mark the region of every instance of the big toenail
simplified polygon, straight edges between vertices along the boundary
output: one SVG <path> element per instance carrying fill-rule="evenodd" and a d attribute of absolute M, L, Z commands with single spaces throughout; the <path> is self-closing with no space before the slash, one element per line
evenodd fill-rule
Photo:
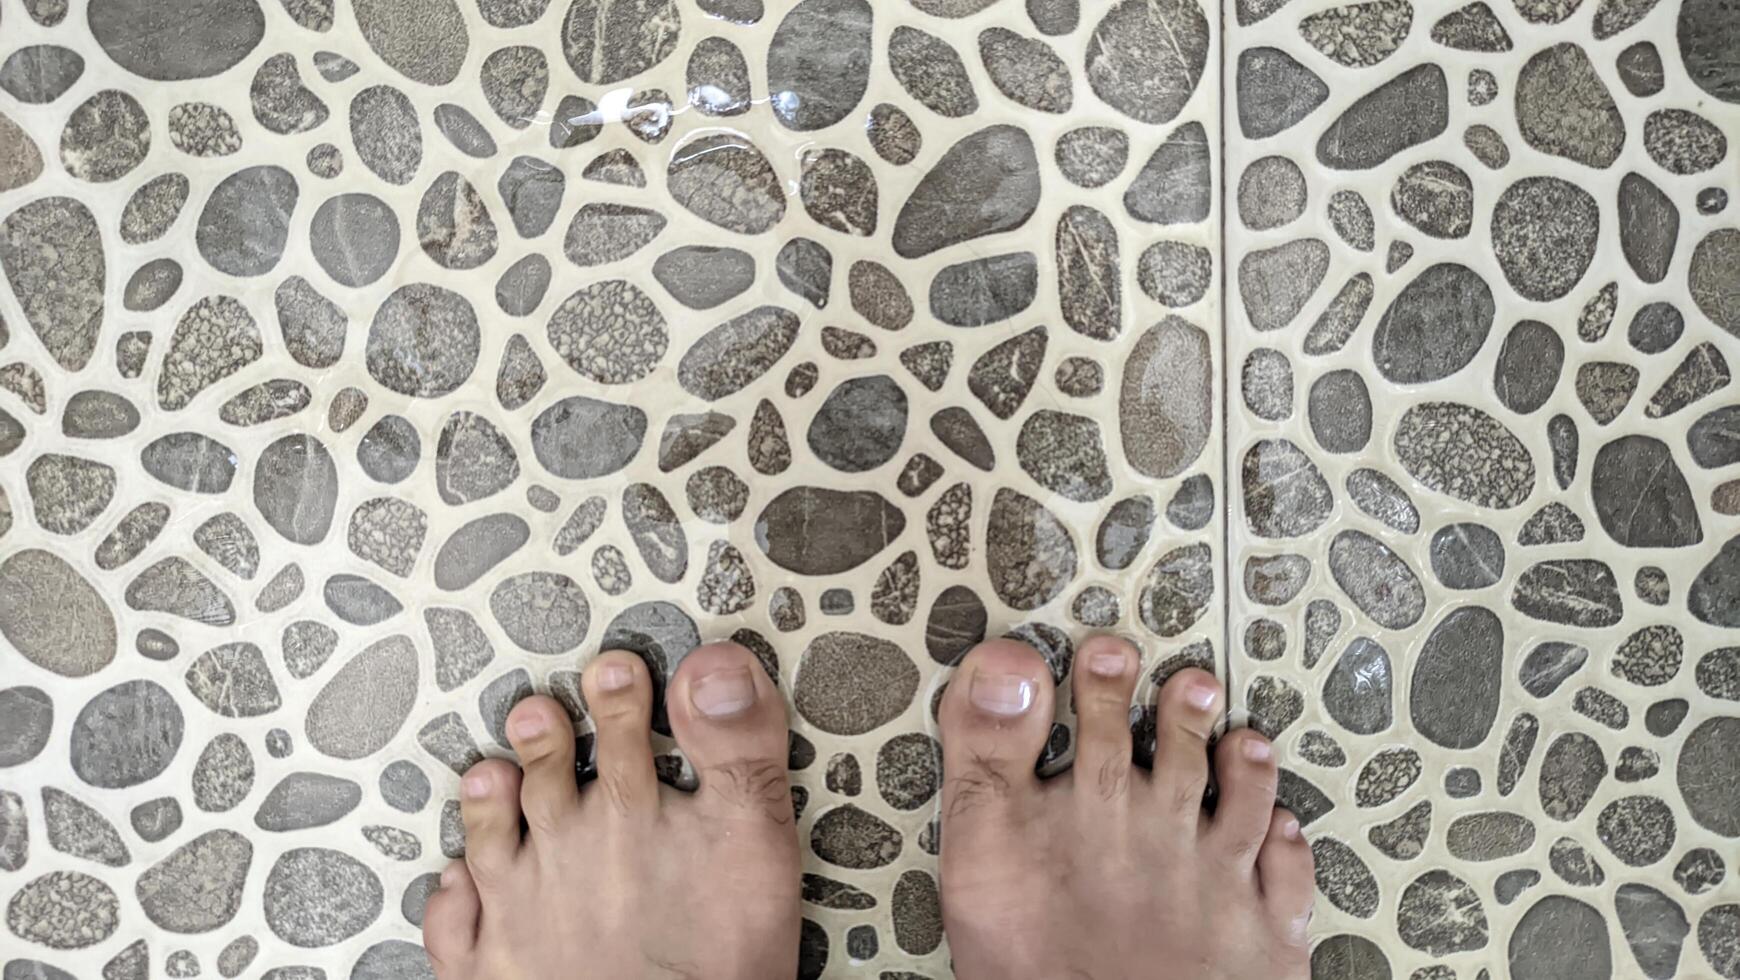
<path fill-rule="evenodd" d="M 1272 749 L 1268 742 L 1259 738 L 1248 738 L 1243 741 L 1242 750 L 1243 754 L 1248 761 L 1261 763 L 1268 760 L 1272 755 Z"/>
<path fill-rule="evenodd" d="M 466 776 L 462 781 L 462 791 L 465 796 L 474 799 L 480 799 L 489 795 L 491 784 L 491 778 L 485 773 L 475 773 Z"/>
<path fill-rule="evenodd" d="M 1213 707 L 1219 690 L 1213 685 L 1208 683 L 1197 683 L 1189 688 L 1186 693 L 1186 700 L 1193 707 L 1200 711 L 1206 711 Z"/>
<path fill-rule="evenodd" d="M 691 700 L 695 708 L 705 716 L 718 719 L 731 717 L 745 711 L 755 703 L 756 697 L 753 681 L 747 668 L 727 668 L 699 677 L 691 686 Z"/>
<path fill-rule="evenodd" d="M 1284 821 L 1282 829 L 1283 836 L 1290 840 L 1298 841 L 1301 837 L 1299 821 L 1295 818 L 1289 817 Z"/>
<path fill-rule="evenodd" d="M 520 717 L 513 720 L 511 726 L 516 737 L 522 740 L 533 739 L 543 734 L 547 727 L 546 719 L 541 712 L 529 711 Z"/>
<path fill-rule="evenodd" d="M 1105 651 L 1094 654 L 1089 658 L 1088 665 L 1089 671 L 1101 677 L 1112 678 L 1121 676 L 1124 672 L 1127 659 L 1122 652 Z"/>
<path fill-rule="evenodd" d="M 995 674 L 975 672 L 969 686 L 969 698 L 975 706 L 989 713 L 1011 717 L 1023 714 L 1032 706 L 1035 695 L 1035 686 L 1031 680 L 1021 675 Z"/>
<path fill-rule="evenodd" d="M 601 690 L 609 692 L 619 691 L 628 687 L 632 684 L 634 675 L 632 668 L 625 664 L 613 662 L 609 662 L 600 665 L 598 672 L 598 684 Z"/>

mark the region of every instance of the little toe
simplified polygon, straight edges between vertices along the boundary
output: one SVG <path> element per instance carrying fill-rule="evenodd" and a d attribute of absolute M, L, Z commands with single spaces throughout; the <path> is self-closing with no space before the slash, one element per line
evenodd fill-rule
<path fill-rule="evenodd" d="M 1130 642 L 1116 637 L 1100 636 L 1084 641 L 1075 657 L 1072 684 L 1072 698 L 1077 720 L 1076 786 L 1094 791 L 1082 794 L 1084 799 L 1112 800 L 1126 796 L 1132 773 L 1132 742 L 1129 713 L 1141 656 Z"/>
<path fill-rule="evenodd" d="M 511 870 L 521 844 L 521 811 L 519 801 L 521 774 L 519 768 L 504 759 L 487 759 L 472 766 L 461 781 L 461 809 L 466 838 L 466 863 L 480 890 L 487 891 L 511 878 Z"/>
<path fill-rule="evenodd" d="M 1208 784 L 1208 741 L 1214 730 L 1222 700 L 1222 687 L 1213 674 L 1197 668 L 1186 668 L 1172 675 L 1162 686 L 1158 696 L 1153 783 L 1169 818 L 1194 828 L 1200 819 L 1204 795 Z"/>
<path fill-rule="evenodd" d="M 787 775 L 788 727 L 784 702 L 764 668 L 751 652 L 737 643 L 720 642 L 701 646 L 685 656 L 668 688 L 666 702 L 674 737 L 697 773 L 701 801 L 726 817 L 755 812 L 784 825 L 794 822 Z"/>
<path fill-rule="evenodd" d="M 507 734 L 521 761 L 523 775 L 520 799 L 527 823 L 535 835 L 551 835 L 572 819 L 578 808 L 579 799 L 575 769 L 575 743 L 572 722 L 560 704 L 550 697 L 539 695 L 524 699 L 512 709 L 507 718 Z"/>
<path fill-rule="evenodd" d="M 1270 827 L 1278 776 L 1273 747 L 1266 738 L 1254 730 L 1246 728 L 1230 732 L 1221 739 L 1215 751 L 1215 765 L 1219 794 L 1210 832 L 1218 849 L 1241 868 L 1251 868 Z"/>
<path fill-rule="evenodd" d="M 596 728 L 597 781 L 618 814 L 636 815 L 658 805 L 658 785 L 651 744 L 651 725 L 653 685 L 647 666 L 637 655 L 623 651 L 606 651 L 590 662 L 582 672 L 582 687 L 590 716 Z"/>
<path fill-rule="evenodd" d="M 470 962 L 475 946 L 482 906 L 478 892 L 464 861 L 454 861 L 443 871 L 439 890 L 430 896 L 425 907 L 423 922 L 423 942 L 439 980 L 464 980 L 471 977 Z"/>
<path fill-rule="evenodd" d="M 1310 846 L 1305 840 L 1298 821 L 1287 809 L 1276 807 L 1272 812 L 1268 831 L 1257 857 L 1258 874 L 1264 898 L 1278 927 L 1289 942 L 1295 945 L 1305 944 L 1315 898 L 1314 860 Z"/>
<path fill-rule="evenodd" d="M 1008 816 L 1010 804 L 1039 789 L 1034 767 L 1049 735 L 1054 715 L 1055 690 L 1049 667 L 1034 649 L 1015 640 L 999 639 L 979 644 L 966 655 L 949 681 L 939 711 L 944 776 L 942 805 L 945 823 L 995 815 Z"/>

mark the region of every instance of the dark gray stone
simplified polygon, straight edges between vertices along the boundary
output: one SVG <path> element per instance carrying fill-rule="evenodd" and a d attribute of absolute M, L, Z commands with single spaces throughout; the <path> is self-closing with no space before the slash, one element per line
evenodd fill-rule
<path fill-rule="evenodd" d="M 208 0 L 171 10 L 140 0 L 94 0 L 87 12 L 91 34 L 109 57 L 126 70 L 147 80 L 168 82 L 207 78 L 218 75 L 242 61 L 260 42 L 265 32 L 265 16 L 256 0 Z"/>
<path fill-rule="evenodd" d="M 52 102 L 68 91 L 84 73 L 85 61 L 80 55 L 70 49 L 50 44 L 24 46 L 13 52 L 0 67 L 0 88 L 23 104 L 40 105 Z"/>
<path fill-rule="evenodd" d="M 1022 312 L 1034 301 L 1038 286 L 1037 257 L 1031 252 L 1018 252 L 970 260 L 945 267 L 932 279 L 929 289 L 929 305 L 932 316 L 952 326 L 975 327 L 1006 320 Z M 1060 277 L 1064 264 L 1060 256 Z"/>
<path fill-rule="evenodd" d="M 904 25 L 895 28 L 888 41 L 888 59 L 891 72 L 907 94 L 936 114 L 949 118 L 966 116 L 977 110 L 979 103 L 970 78 L 958 52 L 944 40 L 917 28 Z"/>
<path fill-rule="evenodd" d="M 1329 555 L 1330 572 L 1337 584 L 1367 616 L 1386 629 L 1405 629 L 1418 622 L 1424 611 L 1424 592 L 1416 576 L 1404 561 L 1379 540 L 1359 531 L 1345 530 L 1337 534 L 1330 546 Z"/>
<path fill-rule="evenodd" d="M 1182 473 L 1202 454 L 1211 430 L 1212 359 L 1208 334 L 1181 318 L 1171 314 L 1140 336 L 1125 362 L 1119 398 L 1120 442 L 1131 467 L 1144 476 L 1162 480 Z"/>
<path fill-rule="evenodd" d="M 647 423 L 645 413 L 637 407 L 609 403 L 581 396 L 572 396 L 555 403 L 535 418 L 530 429 L 533 451 L 541 465 L 553 475 L 568 479 L 588 479 L 620 471 L 637 454 L 644 440 Z"/>
<path fill-rule="evenodd" d="M 893 232 L 893 248 L 902 258 L 917 258 L 955 244 L 1020 227 L 1037 209 L 1040 185 L 1039 168 L 1032 140 L 1022 129 L 1008 125 L 997 125 L 975 132 L 951 146 L 915 188 L 901 208 Z"/>
<path fill-rule="evenodd" d="M 1735 778 L 1740 749 L 1740 718 L 1719 716 L 1705 719 L 1689 733 L 1678 754 L 1676 769 L 1676 781 L 1688 813 L 1699 826 L 1725 837 L 1740 837 L 1740 784 Z"/>
<path fill-rule="evenodd" d="M 697 397 L 710 401 L 726 397 L 742 389 L 764 374 L 789 351 L 796 339 L 800 322 L 795 314 L 776 306 L 761 306 L 717 326 L 692 343 L 677 366 L 677 380 L 684 390 Z"/>
<path fill-rule="evenodd" d="M 254 816 L 254 822 L 260 829 L 273 832 L 285 832 L 329 825 L 349 813 L 361 802 L 362 789 L 351 780 L 325 774 L 309 772 L 296 772 L 285 776 L 270 790 Z"/>
<path fill-rule="evenodd" d="M 1519 71 L 1516 84 L 1516 108 L 1519 130 L 1525 142 L 1538 151 L 1566 158 L 1593 168 L 1605 168 L 1616 160 L 1625 140 L 1624 123 L 1617 106 L 1582 48 L 1566 41 L 1533 54 Z"/>
<path fill-rule="evenodd" d="M 1344 369 L 1330 372 L 1319 377 L 1312 385 L 1308 394 L 1307 411 L 1312 431 L 1319 446 L 1332 453 L 1350 453 L 1362 450 L 1370 439 L 1372 424 L 1372 407 L 1370 395 L 1359 372 Z"/>
<path fill-rule="evenodd" d="M 1501 581 L 1505 565 L 1505 557 L 1503 545 L 1497 534 L 1484 525 L 1473 523 L 1461 523 L 1445 526 L 1433 534 L 1430 550 L 1430 562 L 1435 576 L 1448 588 L 1459 590 L 1483 589 Z"/>
<path fill-rule="evenodd" d="M 1666 444 L 1649 436 L 1631 435 L 1607 443 L 1596 454 L 1591 476 L 1591 494 L 1598 519 L 1609 536 L 1622 546 L 1644 548 L 1693 546 L 1704 539 L 1695 501 Z"/>
<path fill-rule="evenodd" d="M 986 537 L 986 556 L 991 583 L 998 596 L 1011 608 L 1026 610 L 1039 608 L 1062 592 L 1075 575 L 1077 560 L 1075 545 L 1064 525 L 1039 501 L 1008 489 L 999 489 L 993 498 Z"/>
<path fill-rule="evenodd" d="M 709 309 L 740 295 L 752 285 L 755 273 L 755 260 L 749 253 L 734 248 L 698 245 L 688 245 L 668 251 L 655 260 L 652 266 L 653 277 L 680 303 L 692 309 Z"/>
<path fill-rule="evenodd" d="M 1415 662 L 1409 693 L 1410 712 L 1415 730 L 1436 744 L 1455 749 L 1473 748 L 1484 742 L 1497 717 L 1504 680 L 1504 637 L 1502 624 L 1495 614 L 1477 605 L 1455 609 L 1433 628 Z"/>
<path fill-rule="evenodd" d="M 463 270 L 479 267 L 494 257 L 498 246 L 498 231 L 487 204 L 474 186 L 457 172 L 449 171 L 437 178 L 423 195 L 416 214 L 417 237 L 423 250 L 436 264 L 448 269 Z"/>
<path fill-rule="evenodd" d="M 1401 174 L 1391 192 L 1391 206 L 1406 222 L 1426 235 L 1442 239 L 1464 238 L 1471 230 L 1473 214 L 1473 189 L 1471 180 L 1462 169 L 1446 161 L 1434 160 L 1415 164 Z"/>
<path fill-rule="evenodd" d="M 358 759 L 372 754 L 387 745 L 400 730 L 416 699 L 419 654 L 407 636 L 395 634 L 371 644 L 335 673 L 311 702 L 306 718 L 306 733 L 309 744 L 322 753 L 338 759 Z"/>
<path fill-rule="evenodd" d="M 474 309 L 462 295 L 427 283 L 413 283 L 398 288 L 381 304 L 370 327 L 366 347 L 366 364 L 371 376 L 389 390 L 412 397 L 431 398 L 447 395 L 463 384 L 476 366 L 481 336 Z"/>
<path fill-rule="evenodd" d="M 773 34 L 767 56 L 767 89 L 776 116 L 782 124 L 796 131 L 820 130 L 845 118 L 862 99 L 868 86 L 872 52 L 872 6 L 864 0 L 803 0 L 788 11 Z"/>
<path fill-rule="evenodd" d="M 1368 637 L 1356 637 L 1339 656 L 1323 684 L 1322 703 L 1329 716 L 1350 733 L 1369 735 L 1387 730 L 1393 722 L 1393 676 L 1390 658 L 1381 645 Z"/>
<path fill-rule="evenodd" d="M 820 635 L 810 643 L 798 665 L 793 687 L 794 707 L 803 718 L 821 730 L 835 735 L 850 736 L 861 735 L 888 723 L 907 709 L 917 691 L 920 676 L 916 665 L 897 645 L 882 639 L 855 632 L 831 632 Z"/>
<path fill-rule="evenodd" d="M 1278 330 L 1293 322 L 1322 283 L 1329 267 L 1329 249 L 1322 241 L 1312 238 L 1303 238 L 1265 249 L 1257 249 L 1246 253 L 1240 261 L 1237 276 L 1239 295 L 1252 327 L 1260 332 Z"/>
<path fill-rule="evenodd" d="M 490 593 L 489 606 L 492 615 L 510 641 L 521 648 L 535 654 L 554 655 L 568 652 L 578 646 L 590 623 L 590 607 L 578 584 L 567 576 L 550 572 L 535 571 L 522 573 L 505 579 Z"/>
<path fill-rule="evenodd" d="M 898 452 L 906 430 L 907 418 L 907 397 L 894 380 L 884 374 L 846 380 L 835 388 L 817 411 L 806 436 L 809 446 L 824 463 L 843 472 L 864 472 L 886 463 Z"/>
<path fill-rule="evenodd" d="M 358 287 L 374 282 L 391 270 L 398 253 L 400 235 L 398 223 L 391 209 L 380 199 L 370 194 L 354 193 L 340 195 L 326 201 L 315 214 L 310 231 L 309 244 L 316 260 L 333 280 L 345 286 Z"/>
<path fill-rule="evenodd" d="M 1180 126 L 1151 155 L 1126 190 L 1123 200 L 1126 211 L 1138 220 L 1164 225 L 1197 223 L 1207 218 L 1214 191 L 1210 147 L 1206 131 L 1201 123 L 1191 122 Z M 1144 0 L 1126 0 L 1126 5 L 1134 5 Z"/>
<path fill-rule="evenodd" d="M 1236 99 L 1240 131 L 1245 138 L 1255 140 L 1277 135 L 1303 120 L 1328 98 L 1329 87 L 1313 72 L 1286 53 L 1274 47 L 1253 47 L 1240 52 L 1237 66 Z"/>
<path fill-rule="evenodd" d="M 1121 174 L 1128 160 L 1129 138 L 1122 131 L 1111 127 L 1089 126 L 1070 130 L 1058 139 L 1054 153 L 1054 159 L 1065 178 L 1078 186 L 1091 189 L 1103 186 Z"/>
<path fill-rule="evenodd" d="M 1304 452 L 1286 439 L 1260 440 L 1246 452 L 1241 469 L 1246 519 L 1253 533 L 1266 538 L 1293 538 L 1309 533 L 1322 525 L 1328 518 L 1333 505 L 1332 492 L 1316 466 Z"/>
<path fill-rule="evenodd" d="M 1509 940 L 1508 961 L 1511 976 L 1517 980 L 1551 980 L 1572 976 L 1601 980 L 1611 977 L 1613 968 L 1608 928 L 1605 918 L 1593 907 L 1577 899 L 1560 895 L 1549 895 L 1536 902 L 1520 919 Z"/>
<path fill-rule="evenodd" d="M 1581 280 L 1593 258 L 1600 228 L 1599 210 L 1594 198 L 1576 184 L 1554 177 L 1527 177 L 1505 188 L 1494 208 L 1490 232 L 1499 265 L 1511 287 L 1526 299 L 1542 302 L 1561 299 Z"/>
<path fill-rule="evenodd" d="M 1621 250 L 1633 271 L 1646 283 L 1659 283 L 1666 277 L 1675 251 L 1680 224 L 1679 211 L 1669 197 L 1646 178 L 1636 173 L 1629 173 L 1621 181 L 1618 202 L 1618 216 Z"/>
<path fill-rule="evenodd" d="M 994 86 L 1005 96 L 1021 106 L 1036 111 L 1062 114 L 1069 111 L 1074 101 L 1069 68 L 1046 42 L 1024 36 L 1005 28 L 993 27 L 980 32 L 978 39 L 979 55 Z M 1178 50 L 1178 40 L 1175 34 L 1172 44 L 1155 50 L 1163 58 Z M 1091 83 L 1097 58 L 1090 56 L 1089 67 Z M 1133 41 L 1138 40 L 1129 34 L 1120 34 L 1120 40 Z M 1136 22 L 1146 26 L 1154 14 L 1149 12 L 1148 17 Z M 1151 74 L 1158 66 L 1152 61 L 1145 66 Z M 1180 3 L 1179 12 L 1187 16 L 1189 8 Z M 1204 21 L 1203 37 L 1206 42 L 1206 25 Z"/>
<path fill-rule="evenodd" d="M 1285 156 L 1271 155 L 1260 158 L 1248 166 L 1240 177 L 1236 200 L 1240 221 L 1254 232 L 1283 226 L 1303 215 L 1307 204 L 1307 190 L 1305 178 L 1297 165 Z"/>
<path fill-rule="evenodd" d="M 483 159 L 493 156 L 497 151 L 497 145 L 487 128 L 465 109 L 452 103 L 445 103 L 434 109 L 433 118 L 436 127 L 457 150 L 472 158 Z"/>
<path fill-rule="evenodd" d="M 432 3 L 410 3 L 405 0 L 360 0 L 355 6 L 357 25 L 372 50 L 391 67 L 413 81 L 432 86 L 447 85 L 458 76 L 469 46 L 469 37 L 458 4 L 450 0 L 438 0 Z"/>
<path fill-rule="evenodd" d="M 1109 9 L 1090 35 L 1086 73 L 1090 88 L 1103 101 L 1130 118 L 1146 124 L 1163 124 L 1171 121 L 1183 110 L 1203 77 L 1208 58 L 1210 30 L 1207 18 L 1195 0 L 1122 0 Z"/>
<path fill-rule="evenodd" d="M 1493 380 L 1494 390 L 1505 407 L 1520 414 L 1532 413 L 1544 405 L 1557 385 L 1565 357 L 1564 345 L 1557 332 L 1542 322 L 1534 320 L 1522 320 L 1512 328 L 1499 352 Z"/>
<path fill-rule="evenodd" d="M 357 156 L 370 171 L 389 184 L 404 185 L 413 181 L 422 159 L 422 134 L 416 111 L 409 98 L 397 89 L 387 85 L 378 85 L 361 90 L 350 103 L 349 118 L 352 140 Z M 421 8 L 415 13 L 406 12 L 408 17 L 428 22 L 430 12 Z"/>
<path fill-rule="evenodd" d="M 1335 170 L 1362 170 L 1372 168 L 1409 148 L 1444 133 L 1448 120 L 1448 95 L 1445 74 L 1439 66 L 1429 62 L 1410 69 L 1380 85 L 1355 102 L 1331 124 L 1317 143 L 1316 157 L 1320 164 Z"/>
<path fill-rule="evenodd" d="M 301 847 L 280 854 L 265 880 L 263 906 L 266 924 L 279 938 L 295 947 L 316 948 L 335 944 L 362 932 L 378 918 L 385 900 L 379 876 L 355 859 L 338 851 L 317 847 Z M 403 966 L 422 966 L 421 961 L 403 960 Z M 379 977 L 413 975 L 377 973 Z M 353 976 L 366 975 L 353 970 Z"/>
<path fill-rule="evenodd" d="M 1383 377 L 1398 384 L 1419 384 L 1440 380 L 1461 371 L 1478 353 L 1491 329 L 1496 309 L 1491 290 L 1480 276 L 1462 264 L 1443 263 L 1431 266 L 1407 284 L 1385 312 L 1372 336 L 1372 354 Z"/>

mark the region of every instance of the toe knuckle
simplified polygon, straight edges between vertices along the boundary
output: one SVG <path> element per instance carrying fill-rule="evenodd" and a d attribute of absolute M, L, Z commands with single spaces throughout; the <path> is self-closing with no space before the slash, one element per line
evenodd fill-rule
<path fill-rule="evenodd" d="M 945 798 L 949 800 L 947 816 L 957 816 L 1006 796 L 1011 786 L 1003 760 L 976 755 L 971 757 L 960 772 L 945 777 Z"/>
<path fill-rule="evenodd" d="M 786 769 L 783 763 L 765 759 L 737 759 L 707 766 L 700 773 L 703 790 L 712 793 L 736 808 L 751 812 L 760 812 L 779 822 L 790 823 L 793 818 L 789 797 Z"/>

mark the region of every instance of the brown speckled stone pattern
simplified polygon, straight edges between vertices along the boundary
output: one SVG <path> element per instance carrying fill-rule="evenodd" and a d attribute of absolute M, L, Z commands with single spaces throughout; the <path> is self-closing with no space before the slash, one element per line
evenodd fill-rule
<path fill-rule="evenodd" d="M 1435 4 L 1235 0 L 1226 11 L 1227 338 L 1229 375 L 1230 668 L 1241 712 L 1283 745 L 1283 795 L 1307 824 L 1317 862 L 1314 974 L 1339 978 L 1740 977 L 1740 886 L 1732 870 L 1740 829 L 1740 503 L 1730 366 L 1740 353 L 1740 230 L 1731 196 L 1740 192 L 1740 10 L 1709 0 L 1586 0 Z"/>
<path fill-rule="evenodd" d="M 664 678 L 700 639 L 735 638 L 761 653 L 794 705 L 792 763 L 806 857 L 804 976 L 947 977 L 936 895 L 934 695 L 952 662 L 979 638 L 1018 630 L 1067 677 L 1073 643 L 1092 630 L 1128 633 L 1157 666 L 1224 656 L 1218 14 L 1191 0 L 1002 0 L 809 0 L 767 9 L 757 0 L 0 0 L 0 670 L 0 965 L 22 977 L 426 977 L 417 925 L 438 869 L 464 846 L 453 800 L 459 773 L 483 755 L 508 755 L 500 727 L 511 704 L 537 690 L 567 702 L 589 746 L 576 670 L 602 646 L 639 650 Z M 1043 764 L 1059 770 L 1072 751 L 1066 715 Z M 671 753 L 660 770 L 679 785 L 691 778 Z"/>

